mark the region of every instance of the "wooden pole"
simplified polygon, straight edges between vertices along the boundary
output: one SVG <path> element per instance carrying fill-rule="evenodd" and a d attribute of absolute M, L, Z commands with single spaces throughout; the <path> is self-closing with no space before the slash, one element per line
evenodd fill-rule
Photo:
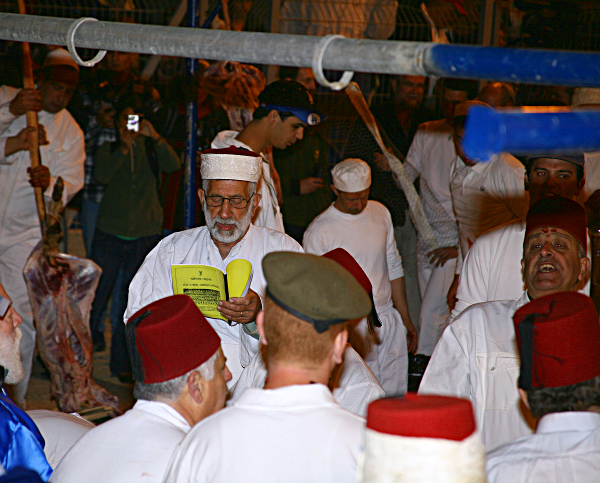
<path fill-rule="evenodd" d="M 29 150 L 32 170 L 41 164 L 39 148 L 39 140 L 38 117 L 36 111 L 27 111 L 26 115 L 27 119 L 27 126 L 35 128 L 29 135 L 28 139 L 29 145 Z M 23 80 L 24 88 L 29 89 L 35 89 L 35 83 L 33 73 L 30 45 L 28 42 L 22 42 L 22 62 Z M 35 187 L 34 189 L 37 209 L 40 221 L 41 230 L 43 235 L 44 231 L 46 212 L 42 187 Z M 25 15 L 26 13 L 24 0 L 19 0 L 19 13 Z"/>

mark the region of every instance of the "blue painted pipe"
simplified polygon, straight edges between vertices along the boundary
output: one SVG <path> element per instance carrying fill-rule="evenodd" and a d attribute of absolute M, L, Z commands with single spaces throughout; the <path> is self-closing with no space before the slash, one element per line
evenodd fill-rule
<path fill-rule="evenodd" d="M 600 57 L 598 53 L 505 48 L 441 44 L 436 44 L 425 52 L 423 63 L 428 75 L 474 78 L 510 82 L 523 82 L 540 84 L 591 87 L 598 87 L 600 76 Z"/>
<path fill-rule="evenodd" d="M 600 149 L 600 110 L 585 109 L 572 111 L 568 108 L 521 108 L 496 110 L 474 105 L 469 111 L 465 128 L 463 146 L 466 156 L 477 161 L 488 161 L 492 155 L 503 151 L 513 154 L 547 154 L 592 152 Z"/>
<path fill-rule="evenodd" d="M 186 103 L 186 134 L 184 164 L 184 207 L 183 220 L 184 230 L 195 227 L 196 180 L 197 126 L 197 94 L 194 90 L 194 99 Z M 199 18 L 198 14 L 199 6 L 199 0 L 188 0 L 188 27 L 197 28 L 199 24 Z M 197 60 L 188 58 L 186 61 L 186 73 L 194 82 L 197 75 L 198 67 Z"/>

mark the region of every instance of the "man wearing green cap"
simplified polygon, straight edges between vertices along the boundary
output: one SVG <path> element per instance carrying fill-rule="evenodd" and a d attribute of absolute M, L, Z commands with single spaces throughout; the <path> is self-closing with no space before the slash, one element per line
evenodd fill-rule
<path fill-rule="evenodd" d="M 174 453 L 165 482 L 209 482 L 218 481 L 303 482 L 313 481 L 339 483 L 356 482 L 356 463 L 363 436 L 364 419 L 341 408 L 336 402 L 326 385 L 335 365 L 341 362 L 348 335 L 346 321 L 365 317 L 371 310 L 371 303 L 366 292 L 351 274 L 337 262 L 323 257 L 287 252 L 275 252 L 264 257 L 263 268 L 268 285 L 264 308 L 257 320 L 261 341 L 268 354 L 268 371 L 264 389 L 249 388 L 231 406 L 196 426 Z"/>
<path fill-rule="evenodd" d="M 256 153 L 260 153 L 263 158 L 263 175 L 258 186 L 258 192 L 262 197 L 257 214 L 253 217 L 253 224 L 276 230 L 281 232 L 285 232 L 269 163 L 264 154 L 268 148 L 273 147 L 280 149 L 284 149 L 303 138 L 304 128 L 308 125 L 315 125 L 324 120 L 325 116 L 314 109 L 314 103 L 311 95 L 306 87 L 295 81 L 286 80 L 270 83 L 258 97 L 259 106 L 254 112 L 252 121 L 241 131 L 221 131 L 211 144 L 212 148 L 219 149 L 235 146 L 250 150 Z"/>

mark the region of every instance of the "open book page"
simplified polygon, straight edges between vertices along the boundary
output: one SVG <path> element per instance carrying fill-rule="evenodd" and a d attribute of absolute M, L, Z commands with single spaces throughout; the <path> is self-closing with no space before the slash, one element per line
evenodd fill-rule
<path fill-rule="evenodd" d="M 171 265 L 174 294 L 182 294 L 190 296 L 205 317 L 227 320 L 216 308 L 220 300 L 227 300 L 227 296 L 225 284 L 225 278 L 223 272 L 217 268 L 205 265 Z"/>
<path fill-rule="evenodd" d="M 229 297 L 244 297 L 247 295 L 253 276 L 253 269 L 252 265 L 249 261 L 242 259 L 238 259 L 230 262 L 227 266 L 227 281 Z"/>

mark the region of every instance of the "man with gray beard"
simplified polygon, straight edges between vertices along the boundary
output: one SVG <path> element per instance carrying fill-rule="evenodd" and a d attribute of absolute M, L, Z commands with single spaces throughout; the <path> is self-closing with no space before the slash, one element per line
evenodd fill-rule
<path fill-rule="evenodd" d="M 35 424 L 28 415 L 19 408 L 11 401 L 2 386 L 0 397 L 0 476 L 16 468 L 24 468 L 35 471 L 46 482 L 50 476 L 52 469 L 46 459 L 44 452 L 44 440 Z M 19 347 L 21 338 L 21 330 L 18 326 L 23 322 L 12 305 L 12 301 L 0 284 L 0 382 L 10 384 L 15 384 L 22 380 L 24 376 Z"/>
<path fill-rule="evenodd" d="M 135 276 L 129 288 L 128 306 L 125 315 L 125 321 L 143 306 L 174 293 L 173 288 L 171 266 L 181 264 L 198 264 L 215 266 L 225 273 L 227 265 L 233 260 L 246 259 L 252 264 L 253 274 L 247 296 L 220 300 L 217 309 L 230 323 L 220 319 L 206 318 L 221 338 L 221 346 L 232 376 L 229 387 L 235 383 L 258 349 L 258 335 L 255 324 L 256 315 L 262 308 L 262 299 L 265 294 L 266 281 L 262 271 L 262 258 L 268 253 L 276 251 L 289 251 L 302 252 L 301 246 L 289 236 L 273 230 L 252 225 L 251 219 L 259 205 L 261 196 L 255 189 L 262 172 L 262 158 L 254 152 L 233 146 L 225 149 L 212 149 L 204 151 L 201 164 L 202 186 L 198 193 L 208 225 L 176 233 L 162 240 L 149 254 Z"/>

